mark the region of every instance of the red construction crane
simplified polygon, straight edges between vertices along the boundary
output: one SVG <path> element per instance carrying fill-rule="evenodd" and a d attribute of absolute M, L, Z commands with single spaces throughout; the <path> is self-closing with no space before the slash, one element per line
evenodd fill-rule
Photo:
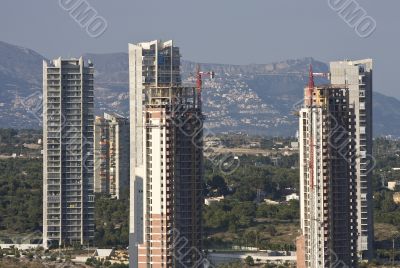
<path fill-rule="evenodd" d="M 312 106 L 312 98 L 313 90 L 315 86 L 314 79 L 314 75 L 312 67 L 312 65 L 310 65 L 309 70 L 309 78 L 308 87 L 305 96 L 305 104 L 308 106 Z"/>
<path fill-rule="evenodd" d="M 200 66 L 198 63 L 196 73 L 196 81 L 197 97 L 199 106 L 201 109 L 201 97 L 202 89 L 203 77 L 208 77 L 211 79 L 212 79 L 216 76 L 215 75 L 214 71 L 210 71 L 204 72 L 200 70 Z"/>

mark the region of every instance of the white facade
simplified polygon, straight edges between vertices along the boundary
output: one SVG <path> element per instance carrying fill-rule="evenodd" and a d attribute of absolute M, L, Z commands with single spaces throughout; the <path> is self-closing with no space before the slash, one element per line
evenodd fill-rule
<path fill-rule="evenodd" d="M 148 267 L 152 265 L 156 267 L 192 267 L 195 259 L 202 252 L 202 237 L 201 216 L 203 203 L 202 190 L 203 167 L 202 162 L 202 117 L 194 88 L 182 87 L 180 75 L 180 57 L 179 48 L 174 46 L 172 41 L 162 42 L 156 41 L 129 45 L 130 103 L 130 119 L 131 153 L 130 160 L 131 170 L 130 193 L 130 228 L 129 241 L 130 267 L 137 268 Z M 177 235 L 188 240 L 186 244 L 178 247 L 173 244 Z"/>
<path fill-rule="evenodd" d="M 298 195 L 295 193 L 288 195 L 285 197 L 286 201 L 297 200 L 299 200 L 299 195 Z"/>
<path fill-rule="evenodd" d="M 394 191 L 397 185 L 398 185 L 398 181 L 388 181 L 388 186 L 386 187 L 390 190 Z"/>
<path fill-rule="evenodd" d="M 299 131 L 300 179 L 300 209 L 302 238 L 297 240 L 304 245 L 298 245 L 298 250 L 303 250 L 297 254 L 304 256 L 304 264 L 298 264 L 298 267 L 316 268 L 343 267 L 342 264 L 353 268 L 357 260 L 356 242 L 357 234 L 356 226 L 355 186 L 355 154 L 353 149 L 354 145 L 354 111 L 348 104 L 348 94 L 346 89 L 336 88 L 327 86 L 314 88 L 304 106 L 299 113 Z"/>
<path fill-rule="evenodd" d="M 306 247 L 309 251 L 305 253 L 307 266 L 305 267 L 314 268 L 324 267 L 325 259 L 325 249 L 326 245 L 324 240 L 326 239 L 324 228 L 320 228 L 321 223 L 323 223 L 325 215 L 323 201 L 327 199 L 326 193 L 323 186 L 323 171 L 321 168 L 322 162 L 322 138 L 319 137 L 322 132 L 322 124 L 316 123 L 323 121 L 322 108 L 314 108 L 310 110 L 309 108 L 304 108 L 300 110 L 300 129 L 313 129 L 313 131 L 300 131 L 300 173 L 301 203 L 301 223 L 302 233 L 309 238 L 306 241 Z M 314 141 L 314 152 L 313 156 L 310 155 L 310 137 Z M 313 174 L 310 174 L 309 162 L 312 161 L 314 167 Z M 311 132 L 312 137 L 308 136 Z"/>

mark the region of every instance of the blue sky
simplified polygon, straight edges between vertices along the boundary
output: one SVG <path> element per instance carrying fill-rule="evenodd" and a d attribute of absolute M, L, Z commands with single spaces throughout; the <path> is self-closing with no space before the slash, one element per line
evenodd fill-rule
<path fill-rule="evenodd" d="M 267 63 L 282 60 L 310 56 L 323 61 L 346 59 L 373 58 L 375 62 L 375 90 L 400 98 L 400 92 L 397 79 L 400 41 L 400 17 L 398 13 L 400 9 L 400 0 L 375 1 L 369 0 L 356 0 L 376 22 L 377 26 L 375 31 L 369 38 L 360 38 L 352 28 L 348 26 L 328 4 L 328 0 L 207 0 L 200 1 L 180 0 L 86 0 L 108 23 L 107 30 L 99 38 L 92 38 L 60 7 L 59 0 L 2 0 L 0 6 L 0 40 L 34 49 L 48 58 L 59 56 L 77 56 L 86 52 L 102 53 L 127 51 L 127 43 L 156 39 L 174 39 L 181 48 L 184 58 L 201 62 L 245 64 L 250 63 Z"/>

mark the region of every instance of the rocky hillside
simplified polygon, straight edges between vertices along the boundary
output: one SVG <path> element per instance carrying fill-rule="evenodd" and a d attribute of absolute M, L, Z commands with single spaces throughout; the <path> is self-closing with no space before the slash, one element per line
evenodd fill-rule
<path fill-rule="evenodd" d="M 303 88 L 307 81 L 307 70 L 310 63 L 316 72 L 324 72 L 329 69 L 325 63 L 309 58 L 302 59 L 282 61 L 277 63 L 242 65 L 212 64 L 201 64 L 202 70 L 215 70 L 216 76 L 215 80 L 205 82 L 203 98 L 204 110 L 207 117 L 206 126 L 210 131 L 216 132 L 235 131 L 271 135 L 294 135 L 297 128 L 297 119 L 293 114 L 297 104 L 302 100 Z M 0 124 L 4 127 L 31 127 L 36 128 L 40 127 L 42 63 L 44 57 L 31 50 L 0 42 Z M 110 54 L 89 54 L 83 55 L 94 62 L 96 71 L 96 107 L 97 113 L 116 110 L 122 114 L 128 115 L 129 110 L 128 79 L 128 57 L 126 53 L 114 53 Z M 400 136 L 400 100 L 375 92 L 374 97 L 374 129 L 375 135 L 389 135 Z M 196 63 L 188 61 L 182 61 L 182 74 L 186 83 L 194 83 L 193 74 L 196 68 Z"/>

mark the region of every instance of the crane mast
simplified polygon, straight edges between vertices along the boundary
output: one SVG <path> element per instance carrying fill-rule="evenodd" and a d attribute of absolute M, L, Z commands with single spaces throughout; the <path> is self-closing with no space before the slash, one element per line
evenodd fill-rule
<path fill-rule="evenodd" d="M 200 109 L 201 109 L 202 105 L 202 91 L 203 79 L 204 77 L 208 77 L 211 79 L 212 79 L 216 76 L 215 75 L 214 71 L 209 71 L 205 72 L 201 71 L 199 63 L 196 68 L 196 82 L 197 98 Z"/>

